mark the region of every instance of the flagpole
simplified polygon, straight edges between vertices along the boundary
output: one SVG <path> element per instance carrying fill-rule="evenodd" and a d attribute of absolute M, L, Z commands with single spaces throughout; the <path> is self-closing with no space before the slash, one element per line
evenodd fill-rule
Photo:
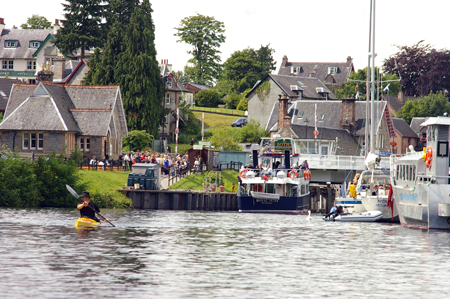
<path fill-rule="evenodd" d="M 178 153 L 178 142 L 179 126 L 179 108 L 177 108 L 177 112 L 176 125 L 176 142 L 175 153 Z"/>

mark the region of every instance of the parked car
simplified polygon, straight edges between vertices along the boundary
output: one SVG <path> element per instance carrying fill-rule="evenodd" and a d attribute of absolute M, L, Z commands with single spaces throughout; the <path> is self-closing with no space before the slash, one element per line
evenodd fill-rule
<path fill-rule="evenodd" d="M 245 118 L 240 118 L 238 119 L 231 124 L 232 127 L 242 127 L 246 125 L 247 123 L 247 119 Z"/>

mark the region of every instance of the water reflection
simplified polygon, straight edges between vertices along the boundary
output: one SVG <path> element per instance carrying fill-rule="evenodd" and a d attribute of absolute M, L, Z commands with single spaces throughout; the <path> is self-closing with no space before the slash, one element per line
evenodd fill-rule
<path fill-rule="evenodd" d="M 441 297 L 449 293 L 444 277 L 450 270 L 449 254 L 450 236 L 448 232 L 413 230 L 390 224 L 323 222 L 319 216 L 313 215 L 313 221 L 306 221 L 306 216 L 164 211 L 107 210 L 103 211 L 115 223 L 116 227 L 103 224 L 100 228 L 90 231 L 75 230 L 74 224 L 78 214 L 76 210 L 54 209 L 29 210 L 19 209 L 0 209 L 0 254 L 1 258 L 0 277 L 0 288 L 4 297 L 19 298 L 69 298 L 83 296 L 122 298 L 297 298 L 320 297 L 349 298 L 388 297 L 408 298 L 412 296 Z"/>

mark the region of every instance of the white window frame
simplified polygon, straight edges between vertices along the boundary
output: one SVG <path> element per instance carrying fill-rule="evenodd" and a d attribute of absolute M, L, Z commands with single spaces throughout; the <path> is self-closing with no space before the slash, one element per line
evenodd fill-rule
<path fill-rule="evenodd" d="M 14 61 L 13 60 L 9 60 L 8 63 L 8 68 L 9 70 L 13 70 L 14 68 Z"/>
<path fill-rule="evenodd" d="M 16 48 L 17 46 L 17 41 L 12 40 L 8 40 L 6 41 L 5 42 L 5 48 Z"/>
<path fill-rule="evenodd" d="M 37 133 L 37 146 L 38 150 L 43 150 L 44 140 L 44 134 L 42 133 Z"/>
<path fill-rule="evenodd" d="M 85 152 L 89 152 L 90 150 L 90 138 L 85 137 L 81 137 L 79 140 L 79 143 L 80 151 Z"/>
<path fill-rule="evenodd" d="M 167 93 L 166 96 L 166 105 L 170 105 L 171 103 L 170 93 Z"/>
<path fill-rule="evenodd" d="M 328 67 L 328 74 L 336 74 L 338 69 L 337 67 Z"/>
<path fill-rule="evenodd" d="M 8 68 L 8 61 L 4 60 L 2 62 L 2 68 L 3 70 L 7 70 Z"/>
<path fill-rule="evenodd" d="M 29 48 L 39 48 L 40 44 L 40 42 L 38 41 L 30 41 L 29 44 Z"/>
<path fill-rule="evenodd" d="M 31 150 L 35 150 L 37 147 L 37 133 L 30 133 L 30 148 Z"/>
<path fill-rule="evenodd" d="M 22 149 L 29 149 L 30 145 L 29 138 L 29 133 L 23 133 L 22 140 Z"/>
<path fill-rule="evenodd" d="M 27 70 L 36 70 L 36 61 L 27 61 Z"/>
<path fill-rule="evenodd" d="M 22 136 L 22 149 L 25 150 L 43 150 L 44 144 L 44 133 L 42 132 L 24 132 Z"/>

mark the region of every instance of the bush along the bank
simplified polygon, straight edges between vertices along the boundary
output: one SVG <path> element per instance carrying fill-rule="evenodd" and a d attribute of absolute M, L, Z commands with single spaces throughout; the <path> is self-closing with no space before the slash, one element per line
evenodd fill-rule
<path fill-rule="evenodd" d="M 2 150 L 0 160 L 0 206 L 7 207 L 29 208 L 42 207 L 74 207 L 80 201 L 68 192 L 66 188 L 66 184 L 77 188 L 76 165 L 78 160 L 76 157 L 78 153 L 73 153 L 71 157 L 67 160 L 61 155 L 52 154 L 46 157 L 40 157 L 32 162 L 20 159 L 18 153 L 7 153 Z"/>

